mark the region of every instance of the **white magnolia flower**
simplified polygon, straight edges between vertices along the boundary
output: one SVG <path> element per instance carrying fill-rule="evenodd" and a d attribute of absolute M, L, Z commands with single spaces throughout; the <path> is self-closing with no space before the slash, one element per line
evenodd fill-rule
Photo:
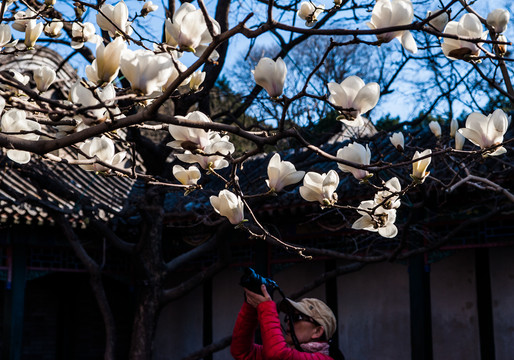
<path fill-rule="evenodd" d="M 502 33 L 506 31 L 507 27 L 510 17 L 510 12 L 505 9 L 498 8 L 490 12 L 487 17 L 487 24 L 494 28 L 496 33 Z"/>
<path fill-rule="evenodd" d="M 167 81 L 162 88 L 163 92 L 164 91 L 169 88 L 174 81 L 180 76 L 180 74 L 187 70 L 187 66 L 185 65 L 181 62 L 179 60 L 173 59 L 172 62 L 171 69 L 171 73 Z M 183 86 L 189 84 L 194 74 L 181 81 L 183 82 L 179 84 L 179 86 Z M 165 54 L 170 58 L 171 59 L 170 55 Z"/>
<path fill-rule="evenodd" d="M 146 95 L 149 95 L 155 92 L 160 93 L 163 87 L 167 82 L 171 74 L 174 67 L 170 57 L 166 54 L 156 54 L 151 51 L 142 49 L 134 51 L 126 49 L 121 53 L 120 67 L 123 74 L 131 84 L 132 89 L 140 92 Z"/>
<path fill-rule="evenodd" d="M 400 151 L 403 151 L 404 149 L 404 136 L 402 132 L 395 132 L 397 133 L 393 133 L 391 137 L 389 138 L 394 147 Z"/>
<path fill-rule="evenodd" d="M 194 53 L 200 57 L 206 47 L 212 41 L 212 37 L 209 31 L 203 14 L 200 9 L 197 10 L 194 5 L 184 2 L 173 16 L 172 20 L 167 19 L 165 24 L 166 32 L 166 41 L 168 45 L 176 47 L 177 46 L 183 51 L 189 51 Z M 215 35 L 219 35 L 222 31 L 217 21 L 209 17 L 213 27 L 213 31 Z"/>
<path fill-rule="evenodd" d="M 431 162 L 431 157 L 428 157 L 421 160 L 419 160 L 413 163 L 413 171 L 411 176 L 415 182 L 423 183 L 428 175 L 431 173 L 427 171 L 427 169 Z M 416 151 L 412 159 L 413 161 L 421 157 L 429 155 L 433 152 L 429 148 L 420 153 Z"/>
<path fill-rule="evenodd" d="M 429 22 L 429 26 L 430 25 L 438 31 L 442 33 L 449 20 L 449 16 L 447 12 L 445 11 L 431 20 Z M 432 16 L 432 14 L 438 12 L 436 11 L 433 12 L 428 10 L 426 18 Z"/>
<path fill-rule="evenodd" d="M 113 141 L 104 135 L 101 137 L 96 137 L 86 140 L 80 147 L 80 149 L 86 156 L 79 153 L 78 156 L 79 160 L 83 160 L 91 158 L 96 158 L 101 161 L 112 166 L 116 166 L 122 162 L 126 156 L 126 151 L 115 153 L 115 147 Z M 79 165 L 82 169 L 89 171 L 110 171 L 109 168 L 100 164 L 94 163 L 95 164 Z"/>
<path fill-rule="evenodd" d="M 12 24 L 13 29 L 18 31 L 20 32 L 24 32 L 26 31 L 26 27 L 28 23 L 31 19 L 36 19 L 37 14 L 29 8 L 26 12 L 24 11 L 18 11 L 14 16 L 15 20 Z"/>
<path fill-rule="evenodd" d="M 396 210 L 393 209 L 389 210 L 380 206 L 373 210 L 377 205 L 373 200 L 362 201 L 357 212 L 363 216 L 355 221 L 352 226 L 353 229 L 360 229 L 374 232 L 378 232 L 382 236 L 388 238 L 392 238 L 397 235 L 398 231 L 394 223 L 396 219 Z"/>
<path fill-rule="evenodd" d="M 148 1 L 146 2 L 145 2 L 142 8 L 141 14 L 143 17 L 147 15 L 148 15 L 148 13 L 155 11 L 158 9 L 158 6 L 152 3 L 152 1 Z"/>
<path fill-rule="evenodd" d="M 399 198 L 401 190 L 401 185 L 397 177 L 394 177 L 383 184 L 385 190 L 380 191 L 375 195 L 374 200 L 375 203 L 386 209 L 396 209 L 402 204 Z"/>
<path fill-rule="evenodd" d="M 63 27 L 63 22 L 58 20 L 52 20 L 52 21 L 48 23 L 45 25 L 43 30 L 45 34 L 46 35 L 50 37 L 57 37 L 61 35 L 61 31 Z"/>
<path fill-rule="evenodd" d="M 192 74 L 192 75 L 189 82 L 189 86 L 192 91 L 198 91 L 201 85 L 205 79 L 206 73 L 201 71 L 197 71 Z"/>
<path fill-rule="evenodd" d="M 455 149 L 458 150 L 462 150 L 466 139 L 458 130 L 455 134 Z"/>
<path fill-rule="evenodd" d="M 96 58 L 91 65 L 86 66 L 85 71 L 89 80 L 97 84 L 110 83 L 118 76 L 120 59 L 122 53 L 126 48 L 126 44 L 122 37 L 118 37 L 106 46 L 101 42 L 98 43 L 96 50 Z"/>
<path fill-rule="evenodd" d="M 131 24 L 128 20 L 128 9 L 126 5 L 123 0 L 122 0 L 114 6 L 109 4 L 105 4 L 100 7 L 100 11 L 97 13 L 96 18 L 97 23 L 100 28 L 106 31 L 108 31 L 110 36 L 113 37 L 120 35 L 123 33 L 130 36 L 132 32 Z"/>
<path fill-rule="evenodd" d="M 0 48 L 1 48 L 8 44 L 11 39 L 11 32 L 10 28 L 8 24 L 0 24 Z"/>
<path fill-rule="evenodd" d="M 509 121 L 505 113 L 501 109 L 497 109 L 491 114 L 487 116 L 475 112 L 469 115 L 466 121 L 465 128 L 458 129 L 458 132 L 473 143 L 482 149 L 486 149 L 493 146 L 503 143 L 503 137 L 508 127 Z M 484 153 L 484 156 L 495 156 L 503 154 L 507 151 L 502 145 L 493 149 L 489 152 Z"/>
<path fill-rule="evenodd" d="M 222 216 L 227 217 L 231 224 L 236 225 L 241 223 L 244 219 L 244 205 L 240 197 L 233 193 L 228 190 L 224 189 L 219 192 L 218 196 L 210 196 L 210 202 L 215 211 Z"/>
<path fill-rule="evenodd" d="M 204 170 L 215 170 L 224 168 L 229 166 L 229 162 L 224 158 L 235 151 L 235 147 L 229 140 L 229 136 L 220 137 L 219 134 L 211 132 L 210 135 L 209 144 L 202 149 L 202 153 L 193 153 L 187 149 L 183 154 L 176 154 L 177 158 L 182 161 L 188 163 L 198 163 Z"/>
<path fill-rule="evenodd" d="M 294 165 L 290 162 L 281 160 L 280 156 L 277 152 L 270 160 L 267 168 L 268 178 L 270 178 L 265 181 L 270 190 L 275 192 L 279 192 L 285 187 L 289 185 L 294 184 L 302 180 L 305 173 L 304 171 L 297 171 Z"/>
<path fill-rule="evenodd" d="M 297 13 L 300 18 L 306 21 L 305 25 L 312 28 L 318 20 L 318 16 L 324 11 L 325 6 L 321 4 L 322 5 L 315 5 L 309 1 L 303 1 L 300 6 L 300 8 Z"/>
<path fill-rule="evenodd" d="M 33 20 L 29 20 L 26 26 L 25 33 L 25 39 L 24 43 L 28 49 L 32 49 L 34 47 L 37 40 L 41 34 L 44 26 L 43 23 L 36 23 L 36 19 L 31 19 Z"/>
<path fill-rule="evenodd" d="M 378 102 L 380 95 L 380 87 L 377 83 L 373 82 L 366 84 L 359 76 L 351 76 L 343 80 L 340 84 L 333 82 L 328 83 L 330 94 L 329 101 L 333 104 L 342 108 L 339 112 L 342 114 L 341 121 L 347 125 L 352 126 L 362 126 L 364 121 L 361 115 L 369 111 L 375 107 Z"/>
<path fill-rule="evenodd" d="M 33 75 L 38 91 L 42 92 L 46 91 L 55 80 L 56 79 L 56 75 L 55 71 L 47 66 L 43 66 L 34 70 L 34 75 Z"/>
<path fill-rule="evenodd" d="M 429 127 L 431 131 L 436 137 L 440 137 L 442 133 L 442 130 L 440 124 L 436 121 L 432 121 L 429 123 Z"/>
<path fill-rule="evenodd" d="M 411 0 L 378 0 L 373 9 L 371 21 L 366 24 L 372 29 L 378 29 L 411 24 L 414 16 Z M 407 30 L 398 31 L 380 34 L 376 34 L 377 38 L 380 42 L 387 43 L 396 38 L 398 38 L 404 48 L 411 53 L 417 53 L 417 46 L 411 33 Z"/>
<path fill-rule="evenodd" d="M 17 71 L 12 69 L 8 70 L 13 74 L 14 79 L 15 79 L 19 82 L 24 85 L 27 85 L 30 80 L 30 77 L 26 75 L 24 75 Z"/>
<path fill-rule="evenodd" d="M 212 133 L 200 128 L 196 128 L 171 124 L 169 126 L 169 131 L 171 135 L 175 140 L 166 145 L 176 149 L 183 149 L 190 150 L 199 149 L 203 150 L 207 145 L 211 144 L 211 137 Z M 199 111 L 195 111 L 183 116 L 176 116 L 177 119 L 184 122 L 190 122 L 209 123 L 213 121 L 206 115 Z"/>
<path fill-rule="evenodd" d="M 452 119 L 450 125 L 450 135 L 451 137 L 455 137 L 455 135 L 459 127 L 459 125 L 457 119 L 453 118 Z"/>
<path fill-rule="evenodd" d="M 196 185 L 198 181 L 201 177 L 201 174 L 199 170 L 196 166 L 190 166 L 187 170 L 183 167 L 179 165 L 175 165 L 172 170 L 175 177 L 181 184 L 186 185 Z"/>
<path fill-rule="evenodd" d="M 2 116 L 0 125 L 2 133 L 7 133 L 21 139 L 35 141 L 39 139 L 40 135 L 33 132 L 37 132 L 41 131 L 41 127 L 38 122 L 26 119 L 26 115 L 25 111 L 16 109 L 11 109 Z M 31 157 L 30 152 L 10 149 L 11 150 L 7 150 L 7 156 L 13 161 L 17 163 L 24 164 L 29 162 Z M 18 134 L 21 132 L 31 132 L 24 134 Z"/>
<path fill-rule="evenodd" d="M 459 22 L 454 21 L 450 21 L 444 30 L 445 35 L 446 34 L 456 35 L 460 37 L 478 39 L 486 39 L 488 32 L 483 30 L 483 26 L 477 16 L 473 14 L 467 13 L 460 18 Z M 445 37 L 442 46 L 443 53 L 450 59 L 467 59 L 471 57 L 476 57 L 480 55 L 480 48 L 474 43 L 463 40 Z"/>
<path fill-rule="evenodd" d="M 366 144 L 366 147 L 360 144 L 355 142 L 348 145 L 342 148 L 337 151 L 337 157 L 347 161 L 362 165 L 370 165 L 371 153 L 368 144 Z M 344 172 L 350 172 L 358 180 L 362 180 L 371 176 L 367 170 L 360 169 L 346 165 L 338 162 L 338 167 Z"/>
<path fill-rule="evenodd" d="M 286 64 L 280 57 L 275 61 L 266 57 L 262 57 L 259 61 L 256 67 L 252 72 L 256 83 L 267 91 L 270 97 L 277 98 L 282 94 L 287 72 Z"/>
<path fill-rule="evenodd" d="M 318 202 L 323 206 L 334 205 L 337 201 L 337 193 L 335 193 L 339 183 L 339 177 L 335 170 L 331 170 L 327 173 L 320 174 L 313 172 L 309 172 L 304 176 L 303 185 L 299 189 L 300 194 L 305 201 Z"/>
<path fill-rule="evenodd" d="M 96 34 L 95 25 L 89 22 L 84 23 L 74 22 L 72 25 L 72 36 L 71 47 L 74 49 L 79 49 L 83 47 L 85 42 L 98 43 L 102 39 Z"/>
<path fill-rule="evenodd" d="M 73 103 L 82 107 L 94 107 L 99 105 L 100 101 L 106 106 L 112 107 L 114 104 L 114 98 L 117 96 L 113 85 L 109 84 L 103 88 L 98 88 L 94 90 L 95 94 L 93 94 L 93 90 L 87 88 L 77 81 L 70 90 L 69 98 Z M 109 113 L 105 107 L 96 108 L 88 110 L 88 116 L 84 115 L 80 115 L 86 125 L 90 125 L 91 123 L 104 121 L 109 117 Z M 115 109 L 111 109 L 112 113 L 116 114 L 119 110 Z"/>

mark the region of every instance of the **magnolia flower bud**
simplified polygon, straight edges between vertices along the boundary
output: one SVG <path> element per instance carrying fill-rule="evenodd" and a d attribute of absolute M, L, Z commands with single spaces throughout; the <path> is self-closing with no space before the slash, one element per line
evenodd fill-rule
<path fill-rule="evenodd" d="M 181 184 L 186 185 L 196 185 L 198 181 L 201 177 L 201 174 L 199 170 L 196 166 L 190 166 L 187 170 L 183 167 L 179 165 L 175 165 L 172 170 L 175 177 Z"/>
<path fill-rule="evenodd" d="M 305 1 L 301 3 L 300 8 L 297 13 L 300 18 L 306 21 L 305 25 L 309 27 L 313 27 L 318 20 L 317 17 L 324 11 L 325 5 L 314 5 L 313 3 Z"/>
<path fill-rule="evenodd" d="M 337 151 L 337 157 L 347 161 L 362 165 L 369 165 L 370 163 L 371 153 L 368 145 L 366 143 L 366 147 L 360 144 L 355 142 L 348 145 L 342 148 Z M 362 180 L 370 177 L 370 173 L 366 170 L 355 168 L 344 164 L 338 163 L 338 167 L 344 172 L 351 172 L 354 177 L 358 180 Z"/>
<path fill-rule="evenodd" d="M 413 163 L 413 171 L 411 176 L 415 182 L 424 183 L 425 179 L 431 172 L 426 171 L 431 162 L 431 157 L 428 157 L 421 160 L 419 160 Z M 433 152 L 429 149 L 428 149 L 420 153 L 417 150 L 411 160 L 415 160 L 421 157 L 429 155 Z"/>
<path fill-rule="evenodd" d="M 13 77 L 19 82 L 24 85 L 27 85 L 30 80 L 29 76 L 21 74 L 21 73 L 15 70 L 11 69 L 12 70 L 8 70 L 13 74 Z"/>
<path fill-rule="evenodd" d="M 218 196 L 210 196 L 210 202 L 215 211 L 219 214 L 223 216 L 227 217 L 231 224 L 236 225 L 241 223 L 244 219 L 244 205 L 240 197 L 236 195 L 228 190 L 221 190 Z"/>
<path fill-rule="evenodd" d="M 462 150 L 466 139 L 458 130 L 455 134 L 455 149 L 458 150 Z"/>
<path fill-rule="evenodd" d="M 441 127 L 439 123 L 436 121 L 432 121 L 429 123 L 429 127 L 431 131 L 436 137 L 440 137 L 442 133 Z"/>
<path fill-rule="evenodd" d="M 24 43 L 28 49 L 32 49 L 34 46 L 37 40 L 42 32 L 44 26 L 43 23 L 36 23 L 36 19 L 33 19 L 28 22 L 26 26 L 25 33 L 25 39 Z"/>
<path fill-rule="evenodd" d="M 486 149 L 490 147 L 503 143 L 503 138 L 508 126 L 509 121 L 505 113 L 501 109 L 497 109 L 491 114 L 487 116 L 475 112 L 469 115 L 466 121 L 465 127 L 458 130 L 463 136 L 482 149 Z M 503 154 L 507 151 L 502 145 L 484 153 L 484 156 L 495 156 Z"/>
<path fill-rule="evenodd" d="M 56 37 L 60 36 L 62 28 L 63 28 L 63 21 L 53 20 L 52 21 L 48 23 L 44 26 L 44 30 L 43 30 L 45 34 L 46 35 L 50 37 Z"/>
<path fill-rule="evenodd" d="M 440 32 L 444 32 L 443 31 L 449 20 L 449 17 L 447 12 L 445 11 L 431 20 L 429 22 L 430 25 Z M 432 12 L 428 10 L 427 14 L 427 18 L 431 16 L 432 16 Z"/>
<path fill-rule="evenodd" d="M 452 118 L 450 126 L 450 136 L 453 137 L 454 137 L 458 129 L 459 125 L 457 119 L 453 118 Z"/>
<path fill-rule="evenodd" d="M 146 2 L 145 2 L 142 8 L 141 14 L 144 18 L 149 13 L 157 10 L 158 8 L 158 6 L 153 4 L 152 1 L 148 1 Z"/>
<path fill-rule="evenodd" d="M 382 0 L 376 2 L 372 12 L 371 22 L 367 22 L 368 27 L 372 29 L 378 29 L 411 24 L 414 16 L 411 0 Z M 386 43 L 396 38 L 400 41 L 403 47 L 408 51 L 412 53 L 417 53 L 417 46 L 412 35 L 408 30 L 379 34 L 375 35 L 380 42 Z"/>
<path fill-rule="evenodd" d="M 193 73 L 190 79 L 189 85 L 191 90 L 194 91 L 200 90 L 199 89 L 200 85 L 202 84 L 205 78 L 206 74 L 205 72 L 197 71 Z"/>
<path fill-rule="evenodd" d="M 47 66 L 43 66 L 33 71 L 35 72 L 33 76 L 38 90 L 38 91 L 42 92 L 46 91 L 55 80 L 56 79 L 56 75 L 55 71 Z"/>
<path fill-rule="evenodd" d="M 282 94 L 287 72 L 286 64 L 280 57 L 275 61 L 266 57 L 262 57 L 259 61 L 256 67 L 252 72 L 256 83 L 265 89 L 271 98 L 277 98 Z"/>
<path fill-rule="evenodd" d="M 111 37 L 115 37 L 119 35 L 123 32 L 127 35 L 131 35 L 132 31 L 131 24 L 128 20 L 128 9 L 125 3 L 122 0 L 114 6 L 109 4 L 105 4 L 101 6 L 100 10 L 96 16 L 97 23 L 99 27 L 103 30 L 108 31 Z"/>
<path fill-rule="evenodd" d="M 404 136 L 402 132 L 396 132 L 398 133 L 393 133 L 391 137 L 390 136 L 390 140 L 394 147 L 400 151 L 403 151 L 404 149 Z"/>
<path fill-rule="evenodd" d="M 498 44 L 499 55 L 504 56 L 507 52 L 507 48 L 508 48 L 507 44 Z M 501 34 L 497 36 L 497 41 L 504 42 L 508 42 L 507 38 L 502 34 Z"/>
<path fill-rule="evenodd" d="M 57 0 L 45 0 L 45 5 L 50 6 L 51 6 L 55 5 L 56 1 Z"/>
<path fill-rule="evenodd" d="M 510 18 L 510 14 L 508 10 L 499 8 L 490 12 L 487 17 L 487 24 L 493 27 L 496 33 L 502 33 L 506 31 L 508 22 Z"/>
<path fill-rule="evenodd" d="M 296 171 L 295 166 L 291 162 L 285 161 L 281 161 L 280 155 L 277 152 L 271 159 L 268 165 L 267 171 L 269 180 L 266 180 L 266 183 L 270 189 L 275 192 L 279 192 L 286 186 L 299 182 L 303 177 L 305 173 L 304 171 Z"/>
<path fill-rule="evenodd" d="M 334 0 L 334 6 L 339 7 L 341 6 L 342 2 L 342 0 Z"/>

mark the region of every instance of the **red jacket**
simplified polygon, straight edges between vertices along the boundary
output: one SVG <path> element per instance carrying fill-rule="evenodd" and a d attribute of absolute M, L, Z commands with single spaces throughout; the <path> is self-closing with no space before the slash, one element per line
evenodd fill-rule
<path fill-rule="evenodd" d="M 242 307 L 237 318 L 232 337 L 231 350 L 232 356 L 237 360 L 334 360 L 330 357 L 320 353 L 311 353 L 301 352 L 295 349 L 288 347 L 281 329 L 280 322 L 274 301 L 266 301 L 259 304 L 257 310 L 245 302 Z M 254 343 L 254 335 L 259 323 L 261 332 L 263 345 L 258 345 Z"/>

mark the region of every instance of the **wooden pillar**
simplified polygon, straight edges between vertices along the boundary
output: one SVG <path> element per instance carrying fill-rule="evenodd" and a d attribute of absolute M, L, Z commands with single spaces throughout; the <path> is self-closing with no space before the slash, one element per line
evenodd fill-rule
<path fill-rule="evenodd" d="M 6 285 L 4 311 L 3 355 L 2 358 L 12 360 L 21 360 L 22 350 L 24 312 L 25 287 L 26 279 L 26 245 L 23 243 L 11 243 L 8 249 L 8 277 Z"/>
<path fill-rule="evenodd" d="M 429 265 L 425 265 L 425 256 L 421 254 L 411 258 L 409 262 L 409 278 L 411 333 L 411 356 L 412 360 L 433 360 L 431 312 L 430 287 L 430 273 Z"/>
<path fill-rule="evenodd" d="M 478 319 L 480 343 L 481 360 L 495 360 L 494 328 L 493 321 L 492 304 L 489 257 L 489 248 L 477 248 L 475 251 L 475 268 L 476 282 L 477 304 Z"/>

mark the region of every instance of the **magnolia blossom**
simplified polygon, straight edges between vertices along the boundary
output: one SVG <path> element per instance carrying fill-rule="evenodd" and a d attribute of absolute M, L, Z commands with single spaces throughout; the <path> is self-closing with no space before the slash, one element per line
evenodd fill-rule
<path fill-rule="evenodd" d="M 455 149 L 458 150 L 462 150 L 466 139 L 458 130 L 455 134 Z"/>
<path fill-rule="evenodd" d="M 429 21 L 429 25 L 436 29 L 438 31 L 442 33 L 449 20 L 449 16 L 447 12 L 445 11 L 440 14 L 431 20 Z M 432 12 L 428 10 L 426 18 L 432 16 L 432 13 L 436 13 L 437 11 Z"/>
<path fill-rule="evenodd" d="M 48 23 L 45 25 L 43 30 L 45 34 L 46 35 L 50 37 L 57 37 L 61 35 L 61 31 L 63 27 L 63 21 L 53 20 L 52 21 Z"/>
<path fill-rule="evenodd" d="M 72 25 L 72 36 L 71 47 L 74 49 L 79 49 L 83 47 L 85 42 L 97 43 L 102 40 L 96 34 L 95 25 L 89 22 L 84 23 L 74 22 Z"/>
<path fill-rule="evenodd" d="M 320 174 L 313 172 L 309 172 L 304 176 L 303 185 L 299 188 L 300 196 L 307 201 L 315 202 L 316 201 L 325 206 L 333 205 L 337 200 L 337 193 L 335 193 L 339 183 L 339 175 L 333 170 L 331 170 L 327 173 Z"/>
<path fill-rule="evenodd" d="M 505 9 L 498 8 L 490 12 L 487 17 L 487 24 L 494 28 L 496 33 L 502 33 L 506 31 L 507 27 L 510 17 L 510 12 Z"/>
<path fill-rule="evenodd" d="M 162 88 L 163 90 L 164 91 L 169 88 L 174 81 L 179 77 L 181 73 L 187 70 L 187 66 L 185 65 L 181 62 L 179 60 L 173 59 L 172 62 L 171 69 L 171 73 L 167 81 Z M 199 81 L 198 76 L 200 75 L 194 75 L 198 72 L 195 72 L 194 74 L 188 77 L 182 81 L 183 82 L 178 85 L 180 86 L 187 85 L 192 80 L 193 76 L 196 76 L 195 81 Z M 165 54 L 166 55 L 171 59 L 171 55 Z"/>
<path fill-rule="evenodd" d="M 35 12 L 30 9 L 29 8 L 26 12 L 24 11 L 18 11 L 14 16 L 15 20 L 12 24 L 13 29 L 18 30 L 16 31 L 24 32 L 26 31 L 26 27 L 28 23 L 32 18 L 34 21 L 37 15 Z"/>
<path fill-rule="evenodd" d="M 196 166 L 190 166 L 187 170 L 183 167 L 179 165 L 175 165 L 172 170 L 175 177 L 181 184 L 186 185 L 196 185 L 198 181 L 201 177 L 201 174 L 199 170 Z"/>
<path fill-rule="evenodd" d="M 395 132 L 397 133 L 393 133 L 391 137 L 389 138 L 394 147 L 400 151 L 403 151 L 404 149 L 404 136 L 402 132 Z"/>
<path fill-rule="evenodd" d="M 75 104 L 85 107 L 94 107 L 99 105 L 100 101 L 106 106 L 114 106 L 114 98 L 117 96 L 113 85 L 109 84 L 102 89 L 98 88 L 94 90 L 87 88 L 77 81 L 70 90 L 69 99 Z M 88 110 L 87 115 L 80 115 L 86 125 L 90 125 L 94 122 L 99 122 L 104 121 L 109 117 L 109 113 L 105 107 Z M 119 109 L 115 109 L 110 111 L 115 114 L 119 113 Z"/>
<path fill-rule="evenodd" d="M 149 14 L 149 13 L 157 10 L 158 8 L 159 7 L 151 2 L 153 1 L 149 1 L 145 2 L 142 8 L 141 15 L 144 17 Z"/>
<path fill-rule="evenodd" d="M 436 137 L 440 137 L 442 133 L 442 130 L 440 125 L 439 122 L 435 121 L 431 121 L 429 124 L 429 127 L 431 131 Z"/>
<path fill-rule="evenodd" d="M 11 32 L 10 28 L 8 24 L 0 24 L 0 48 L 1 48 L 7 45 L 8 47 L 9 42 L 11 39 Z"/>
<path fill-rule="evenodd" d="M 229 136 L 222 137 L 218 134 L 210 131 L 209 138 L 209 142 L 203 149 L 199 149 L 194 153 L 188 149 L 182 154 L 176 154 L 177 158 L 182 161 L 188 163 L 198 163 L 204 170 L 215 170 L 224 168 L 229 166 L 229 162 L 224 158 L 235 151 L 235 147 L 229 140 Z"/>
<path fill-rule="evenodd" d="M 172 62 L 168 54 L 156 54 L 151 51 L 142 49 L 134 51 L 126 49 L 121 53 L 120 64 L 120 68 L 124 75 L 130 83 L 133 90 L 138 91 L 146 95 L 151 94 L 155 92 L 160 93 L 163 87 L 168 80 L 172 72 L 173 66 Z"/>
<path fill-rule="evenodd" d="M 25 39 L 24 44 L 25 42 L 26 47 L 30 49 L 33 48 L 37 40 L 41 34 L 44 26 L 43 23 L 36 23 L 36 19 L 31 19 L 33 20 L 29 20 L 26 26 L 25 33 Z"/>
<path fill-rule="evenodd" d="M 195 53 L 198 57 L 204 52 L 208 44 L 212 41 L 212 37 L 207 26 L 204 15 L 200 9 L 197 10 L 194 5 L 186 2 L 182 4 L 173 16 L 172 20 L 167 19 L 165 24 L 166 32 L 166 41 L 168 45 L 176 47 L 177 46 L 183 51 L 189 51 Z M 213 28 L 214 35 L 220 34 L 221 30 L 220 26 L 217 21 L 210 17 L 209 18 Z"/>
<path fill-rule="evenodd" d="M 12 69 L 8 70 L 13 74 L 14 79 L 24 85 L 27 85 L 30 80 L 30 77 L 26 75 L 24 75 L 17 71 Z"/>
<path fill-rule="evenodd" d="M 300 18 L 306 21 L 305 25 L 309 27 L 313 27 L 318 20 L 317 17 L 324 11 L 325 5 L 314 5 L 313 3 L 305 1 L 301 3 L 300 8 L 297 13 Z"/>
<path fill-rule="evenodd" d="M 458 129 L 458 132 L 473 143 L 482 149 L 486 149 L 490 147 L 503 143 L 503 137 L 508 127 L 509 121 L 505 113 L 501 109 L 497 109 L 490 115 L 486 116 L 476 112 L 470 114 L 466 120 L 465 128 Z M 503 154 L 507 151 L 502 145 L 484 153 L 484 156 L 495 156 Z"/>
<path fill-rule="evenodd" d="M 240 197 L 236 195 L 228 190 L 224 189 L 219 192 L 218 196 L 210 196 L 210 202 L 215 211 L 222 216 L 227 217 L 231 224 L 236 225 L 241 223 L 244 219 L 244 205 Z"/>
<path fill-rule="evenodd" d="M 392 238 L 397 235 L 398 231 L 394 223 L 396 219 L 396 210 L 392 209 L 389 210 L 377 205 L 374 200 L 368 200 L 366 201 L 362 201 L 359 206 L 357 211 L 362 217 L 355 221 L 352 226 L 353 229 L 360 229 L 374 232 L 378 232 L 382 236 L 388 238 Z"/>
<path fill-rule="evenodd" d="M 109 32 L 109 36 L 113 37 L 117 36 L 123 33 L 130 36 L 132 32 L 131 24 L 128 20 L 128 9 L 126 5 L 123 0 L 122 0 L 114 6 L 109 4 L 105 4 L 101 6 L 99 11 L 96 16 L 96 20 L 99 27 L 104 30 Z"/>
<path fill-rule="evenodd" d="M 366 144 L 366 147 L 360 144 L 355 142 L 348 145 L 342 148 L 337 151 L 337 157 L 347 161 L 362 165 L 370 165 L 371 153 L 368 144 Z M 371 176 L 367 170 L 360 169 L 347 165 L 338 162 L 338 167 L 344 172 L 350 172 L 358 180 L 362 180 Z"/>
<path fill-rule="evenodd" d="M 454 21 L 450 21 L 444 30 L 445 35 L 446 34 L 456 35 L 460 37 L 479 39 L 485 39 L 488 33 L 487 31 L 483 32 L 483 28 L 481 23 L 477 16 L 473 14 L 467 13 L 460 18 L 459 22 Z M 442 46 L 443 53 L 450 59 L 467 59 L 471 57 L 476 57 L 480 55 L 480 48 L 474 43 L 463 40 L 445 37 Z"/>
<path fill-rule="evenodd" d="M 115 153 L 115 147 L 113 141 L 104 135 L 101 137 L 96 137 L 87 140 L 80 146 L 80 150 L 87 156 L 85 156 L 80 153 L 78 155 L 79 160 L 85 160 L 91 158 L 96 158 L 101 161 L 112 166 L 116 166 L 122 162 L 126 156 L 126 151 Z M 107 167 L 97 163 L 89 165 L 79 165 L 82 169 L 89 171 L 109 171 L 111 169 Z"/>
<path fill-rule="evenodd" d="M 507 44 L 498 44 L 497 46 L 498 46 L 499 53 L 502 57 L 503 56 L 507 53 Z M 505 43 L 508 42 L 507 38 L 502 34 L 501 34 L 497 36 L 497 41 Z"/>
<path fill-rule="evenodd" d="M 402 204 L 399 198 L 401 190 L 401 185 L 397 177 L 394 177 L 389 180 L 383 184 L 384 190 L 380 191 L 375 195 L 374 202 L 379 205 L 385 209 L 396 209 Z"/>
<path fill-rule="evenodd" d="M 197 71 L 192 74 L 192 75 L 189 82 L 189 86 L 192 91 L 198 91 L 205 78 L 206 74 L 206 73 L 201 71 Z"/>
<path fill-rule="evenodd" d="M 43 66 L 41 67 L 36 69 L 33 76 L 36 83 L 37 89 L 41 92 L 42 92 L 46 91 L 55 80 L 56 79 L 56 75 L 55 71 L 47 66 Z"/>
<path fill-rule="evenodd" d="M 26 114 L 24 110 L 12 109 L 5 113 L 2 117 L 0 125 L 2 132 L 25 140 L 31 140 L 35 141 L 39 139 L 40 135 L 33 132 L 37 132 L 41 131 L 41 127 L 38 122 L 26 119 Z M 7 156 L 13 161 L 17 163 L 24 164 L 29 162 L 31 157 L 31 152 L 9 149 L 7 152 Z M 20 134 L 20 132 L 28 132 L 30 133 Z"/>
<path fill-rule="evenodd" d="M 286 64 L 280 57 L 275 61 L 266 57 L 262 57 L 259 61 L 256 67 L 252 72 L 256 83 L 267 91 L 270 97 L 277 98 L 282 94 L 287 72 Z"/>
<path fill-rule="evenodd" d="M 413 171 L 411 175 L 414 181 L 421 183 L 425 182 L 425 178 L 431 173 L 427 171 L 427 169 L 431 162 L 431 157 L 428 157 L 417 161 L 413 163 Z M 411 160 L 415 160 L 420 158 L 431 154 L 432 152 L 429 148 L 420 153 L 417 150 Z"/>
<path fill-rule="evenodd" d="M 347 125 L 352 126 L 362 126 L 364 121 L 361 115 L 369 111 L 375 107 L 378 102 L 380 95 L 380 87 L 377 83 L 373 82 L 366 84 L 359 76 L 351 76 L 343 80 L 340 84 L 333 82 L 328 83 L 330 94 L 329 101 L 333 104 L 342 108 L 340 111 L 342 117 L 341 121 Z"/>
<path fill-rule="evenodd" d="M 118 37 L 106 46 L 100 41 L 97 46 L 96 51 L 96 58 L 91 65 L 86 66 L 85 72 L 89 80 L 97 84 L 110 83 L 118 76 L 120 59 L 122 53 L 126 48 L 126 44 L 122 38 L 123 37 Z"/>
<path fill-rule="evenodd" d="M 199 128 L 188 127 L 186 122 L 209 123 L 213 121 L 206 115 L 199 111 L 195 111 L 183 116 L 176 116 L 177 119 L 186 123 L 186 126 L 182 126 L 171 124 L 169 126 L 169 131 L 171 135 L 175 140 L 166 145 L 176 149 L 184 149 L 189 150 L 204 149 L 207 145 L 211 144 L 211 139 L 213 132 L 207 132 L 206 130 Z"/>
<path fill-rule="evenodd" d="M 289 185 L 294 184 L 302 180 L 305 173 L 304 171 L 297 171 L 294 165 L 290 162 L 286 161 L 282 161 L 280 156 L 277 152 L 270 160 L 267 170 L 268 176 L 266 183 L 270 190 L 274 192 L 279 192 L 285 187 Z"/>
<path fill-rule="evenodd" d="M 411 24 L 414 16 L 411 0 L 378 0 L 373 9 L 371 21 L 366 24 L 372 29 L 378 29 Z M 417 53 L 417 46 L 411 33 L 407 30 L 402 31 L 398 31 L 380 34 L 376 34 L 377 38 L 380 42 L 387 43 L 396 38 L 400 41 L 403 47 L 408 51 L 412 53 Z"/>

